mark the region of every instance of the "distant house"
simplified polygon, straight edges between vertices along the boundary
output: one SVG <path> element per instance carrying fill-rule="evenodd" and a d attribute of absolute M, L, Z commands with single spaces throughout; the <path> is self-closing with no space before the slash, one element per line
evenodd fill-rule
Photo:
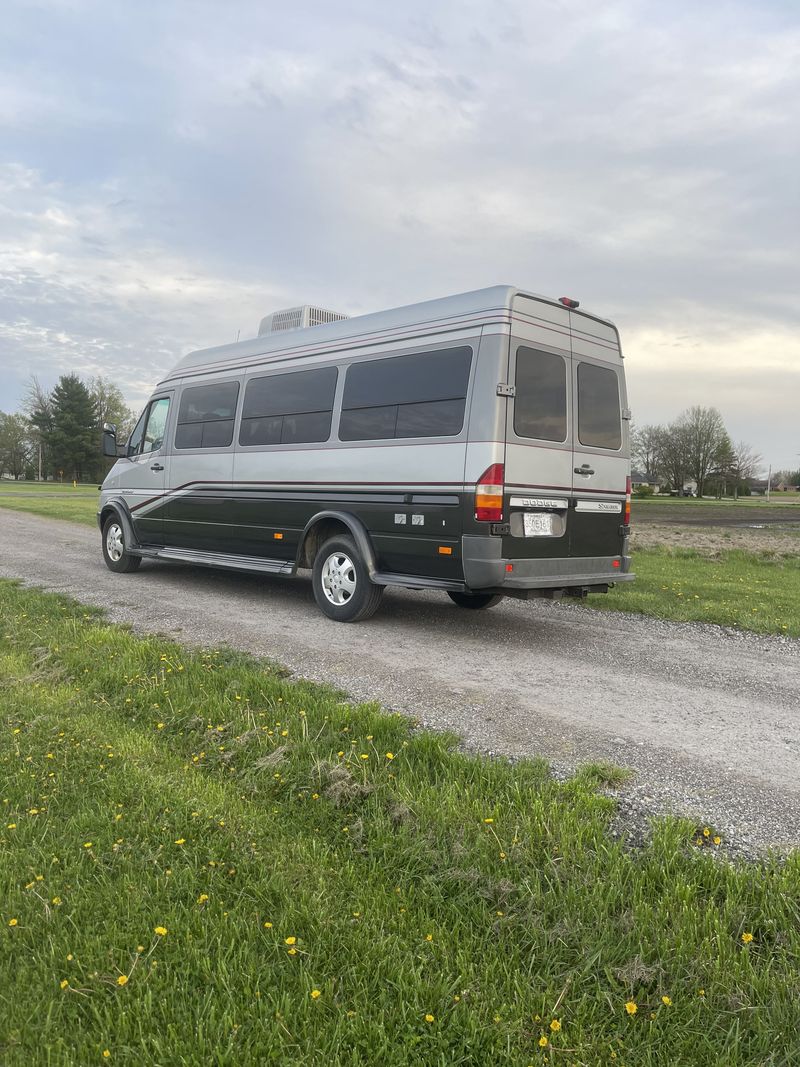
<path fill-rule="evenodd" d="M 657 480 L 648 480 L 647 476 L 642 471 L 631 470 L 631 485 L 634 492 L 638 489 L 644 486 L 648 486 L 652 488 L 655 494 L 659 492 L 659 484 Z"/>

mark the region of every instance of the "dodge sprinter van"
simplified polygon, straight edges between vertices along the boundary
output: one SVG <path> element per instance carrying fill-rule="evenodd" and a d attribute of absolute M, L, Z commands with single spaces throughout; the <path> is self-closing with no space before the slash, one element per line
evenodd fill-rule
<path fill-rule="evenodd" d="M 158 385 L 125 446 L 117 444 L 113 426 L 104 428 L 103 452 L 120 457 L 102 485 L 98 516 L 105 562 L 113 571 L 134 571 L 144 559 L 174 560 L 264 574 L 292 575 L 310 568 L 316 604 L 331 619 L 352 623 L 374 614 L 386 586 L 443 590 L 459 608 L 487 609 L 503 598 L 583 596 L 632 579 L 628 549 L 630 510 L 629 418 L 621 348 L 614 324 L 581 310 L 573 299 L 548 299 L 511 287 L 499 286 L 354 318 L 308 307 L 275 313 L 263 320 L 258 338 L 187 354 Z"/>

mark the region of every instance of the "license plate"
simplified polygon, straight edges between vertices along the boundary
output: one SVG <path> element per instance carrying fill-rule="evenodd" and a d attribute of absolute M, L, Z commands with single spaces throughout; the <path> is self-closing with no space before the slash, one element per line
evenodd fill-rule
<path fill-rule="evenodd" d="M 523 515 L 523 528 L 525 537 L 542 536 L 553 536 L 554 532 L 554 524 L 553 526 L 554 515 L 550 513 L 525 512 Z"/>

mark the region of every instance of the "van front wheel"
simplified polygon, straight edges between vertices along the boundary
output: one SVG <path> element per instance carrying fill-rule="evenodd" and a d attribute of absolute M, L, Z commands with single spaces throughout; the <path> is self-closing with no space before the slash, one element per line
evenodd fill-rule
<path fill-rule="evenodd" d="M 121 522 L 116 515 L 112 515 L 103 526 L 102 535 L 102 546 L 105 563 L 110 570 L 120 573 L 129 573 L 138 569 L 141 563 L 141 557 L 132 555 L 128 552 L 125 537 L 124 529 Z"/>
<path fill-rule="evenodd" d="M 503 594 L 471 594 L 456 592 L 447 592 L 450 599 L 459 607 L 476 610 L 481 609 L 488 609 L 494 607 L 504 599 Z"/>
<path fill-rule="evenodd" d="M 315 599 L 322 612 L 335 621 L 356 622 L 370 618 L 378 608 L 384 589 L 370 581 L 368 570 L 357 549 L 353 539 L 345 535 L 332 537 L 322 545 L 315 558 L 312 573 L 312 582 Z"/>

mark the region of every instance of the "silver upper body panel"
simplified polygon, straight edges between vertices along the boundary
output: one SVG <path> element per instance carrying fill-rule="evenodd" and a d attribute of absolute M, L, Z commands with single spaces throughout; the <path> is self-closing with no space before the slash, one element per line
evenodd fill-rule
<path fill-rule="evenodd" d="M 421 334 L 429 335 L 467 328 L 479 333 L 481 328 L 493 324 L 510 324 L 514 310 L 530 306 L 530 300 L 549 307 L 553 314 L 585 320 L 587 333 L 614 339 L 618 359 L 619 351 L 616 328 L 607 320 L 582 311 L 570 312 L 555 299 L 530 293 L 512 286 L 500 285 L 351 318 L 323 325 L 272 334 L 230 344 L 195 351 L 184 356 L 162 381 L 160 385 L 189 377 L 246 370 L 262 362 L 298 358 L 398 341 Z"/>

